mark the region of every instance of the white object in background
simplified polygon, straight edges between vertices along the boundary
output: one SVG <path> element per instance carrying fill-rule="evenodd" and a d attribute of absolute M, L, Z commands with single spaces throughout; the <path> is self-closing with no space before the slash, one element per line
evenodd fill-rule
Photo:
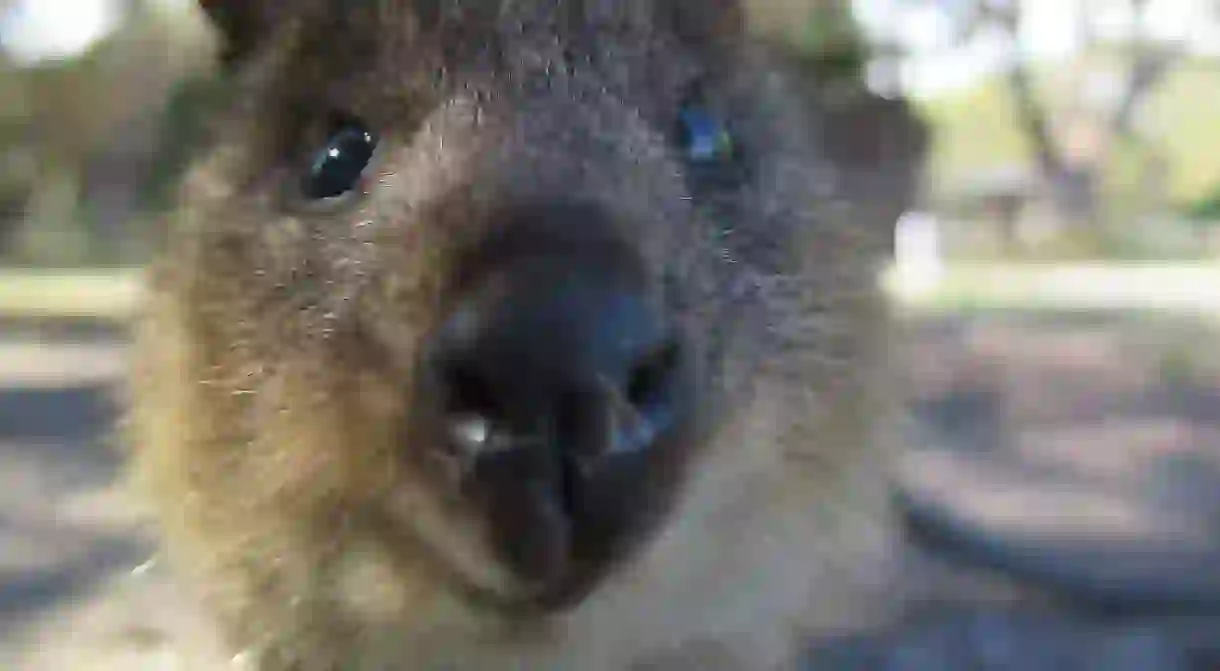
<path fill-rule="evenodd" d="M 934 289 L 944 273 L 939 222 L 935 216 L 924 212 L 910 211 L 903 214 L 897 222 L 895 234 L 895 263 L 896 279 L 905 293 L 909 291 L 920 293 Z"/>
<path fill-rule="evenodd" d="M 0 47 L 20 65 L 35 65 L 42 61 L 68 59 L 82 54 L 99 41 L 112 33 L 119 27 L 122 7 L 119 0 L 17 0 L 0 13 Z"/>

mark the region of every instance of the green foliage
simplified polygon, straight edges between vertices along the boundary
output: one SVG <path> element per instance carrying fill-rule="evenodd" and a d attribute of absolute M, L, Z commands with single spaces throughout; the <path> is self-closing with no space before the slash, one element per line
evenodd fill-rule
<path fill-rule="evenodd" d="M 804 71 L 823 84 L 849 82 L 858 85 L 862 80 L 863 69 L 868 59 L 871 46 L 862 33 L 851 8 L 851 0 L 793 0 L 781 3 L 767 0 L 748 0 L 748 10 L 755 28 L 764 34 L 789 46 L 802 55 Z"/>
<path fill-rule="evenodd" d="M 1193 202 L 1214 190 L 1220 179 L 1220 126 L 1216 124 L 1214 110 L 1220 109 L 1220 72 L 1207 60 L 1186 60 L 1176 65 L 1147 100 L 1140 114 L 1142 129 L 1162 153 L 1169 170 L 1167 190 L 1171 202 Z M 928 167 L 933 183 L 951 187 L 955 183 L 989 171 L 1014 165 L 1031 166 L 1028 141 L 1014 118 L 1012 99 L 1002 75 L 994 76 L 966 90 L 916 101 L 936 136 Z M 1033 70 L 1038 95 L 1044 100 L 1068 102 L 1052 84 L 1054 74 L 1065 69 L 1063 63 L 1047 64 Z M 1105 176 L 1107 184 L 1134 186 L 1139 173 L 1132 173 L 1131 156 L 1121 147 L 1115 174 Z"/>
<path fill-rule="evenodd" d="M 166 207 L 171 202 L 174 185 L 178 182 L 182 171 L 205 140 L 209 119 L 214 110 L 226 102 L 226 89 L 216 77 L 202 76 L 183 80 L 177 85 L 170 95 L 164 111 L 164 119 L 149 179 L 143 186 L 140 196 L 143 203 L 154 210 Z"/>
<path fill-rule="evenodd" d="M 824 79 L 844 79 L 860 77 L 868 58 L 869 47 L 864 38 L 849 9 L 837 3 L 819 3 L 809 9 L 809 16 L 804 24 L 804 30 L 797 40 L 798 47 L 808 55 L 813 72 Z"/>
<path fill-rule="evenodd" d="M 1185 216 L 1196 221 L 1199 225 L 1213 226 L 1220 222 L 1220 186 L 1217 186 L 1213 192 L 1204 196 L 1183 208 Z"/>
<path fill-rule="evenodd" d="M 932 129 L 935 138 L 928 164 L 929 175 L 934 182 L 946 184 L 1015 165 L 1029 165 L 1030 151 L 1028 139 L 1021 131 L 1014 116 L 1012 98 L 1005 82 L 998 76 L 966 90 L 933 98 L 918 99 L 914 102 Z"/>
<path fill-rule="evenodd" d="M 1216 121 L 1216 110 L 1220 110 L 1220 73 L 1213 62 L 1198 60 L 1184 62 L 1175 68 L 1148 102 L 1147 119 L 1152 131 L 1165 149 L 1171 169 L 1169 189 L 1171 200 L 1181 203 L 1192 202 L 1213 192 L 1220 181 L 1220 128 Z"/>

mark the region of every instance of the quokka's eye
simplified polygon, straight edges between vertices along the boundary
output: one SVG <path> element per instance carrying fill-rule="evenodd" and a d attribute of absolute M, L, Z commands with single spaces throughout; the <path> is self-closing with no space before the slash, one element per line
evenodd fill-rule
<path fill-rule="evenodd" d="M 677 141 L 687 160 L 696 164 L 708 164 L 724 161 L 732 157 L 734 153 L 733 136 L 723 121 L 711 111 L 701 105 L 687 105 L 680 110 L 677 126 Z"/>
<path fill-rule="evenodd" d="M 345 117 L 335 121 L 325 143 L 314 152 L 310 159 L 300 183 L 302 193 L 307 199 L 315 201 L 330 199 L 345 195 L 357 187 L 364 172 L 371 161 L 377 145 L 377 138 L 360 119 Z"/>

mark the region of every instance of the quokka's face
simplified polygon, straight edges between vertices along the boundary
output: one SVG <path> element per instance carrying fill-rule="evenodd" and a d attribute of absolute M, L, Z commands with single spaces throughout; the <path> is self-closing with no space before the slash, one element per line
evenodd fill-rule
<path fill-rule="evenodd" d="M 643 2 L 533 2 L 445 3 L 384 0 L 370 3 L 306 2 L 295 9 L 245 9 L 275 20 L 239 64 L 233 114 L 219 129 L 220 141 L 187 178 L 185 215 L 171 242 L 194 311 L 188 319 L 217 393 L 228 393 L 234 462 L 266 472 L 258 487 L 336 504 L 356 517 L 375 520 L 428 551 L 454 588 L 503 604 L 556 608 L 580 598 L 659 527 L 733 404 L 735 380 L 752 364 L 736 356 L 743 338 L 761 337 L 770 316 L 759 287 L 794 265 L 793 233 L 809 215 L 799 183 L 812 151 L 773 82 L 733 50 L 735 12 L 719 3 Z"/>

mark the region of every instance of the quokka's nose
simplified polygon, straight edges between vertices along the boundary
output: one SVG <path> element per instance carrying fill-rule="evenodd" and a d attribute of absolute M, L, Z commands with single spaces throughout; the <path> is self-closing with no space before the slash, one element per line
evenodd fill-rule
<path fill-rule="evenodd" d="M 519 257 L 494 267 L 459 298 L 428 349 L 427 365 L 434 383 L 436 415 L 448 448 L 467 459 L 470 491 L 485 501 L 492 535 L 506 562 L 525 579 L 544 581 L 562 574 L 573 554 L 581 554 L 582 534 L 616 535 L 648 508 L 647 489 L 662 456 L 659 448 L 685 421 L 686 346 L 666 319 L 653 292 L 621 264 L 599 262 L 596 255 L 554 253 Z"/>
<path fill-rule="evenodd" d="M 644 293 L 613 283 L 612 278 L 560 261 L 543 261 L 510 268 L 489 282 L 488 288 L 460 304 L 441 333 L 431 361 L 453 439 L 473 441 L 469 448 L 491 459 L 499 452 L 541 448 L 557 468 L 594 468 L 600 460 L 645 451 L 675 418 L 673 411 L 683 346 Z"/>

